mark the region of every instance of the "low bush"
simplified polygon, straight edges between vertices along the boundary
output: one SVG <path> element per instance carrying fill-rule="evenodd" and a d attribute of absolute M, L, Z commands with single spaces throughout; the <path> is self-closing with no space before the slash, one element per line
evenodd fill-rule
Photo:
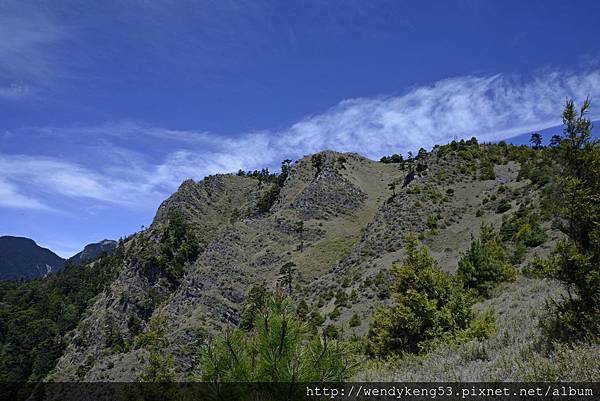
<path fill-rule="evenodd" d="M 481 295 L 487 296 L 490 290 L 495 287 L 498 283 L 505 281 L 511 281 L 516 278 L 517 272 L 511 263 L 507 252 L 498 233 L 488 226 L 482 223 L 480 234 L 480 238 L 475 240 L 471 243 L 470 248 L 464 253 L 459 261 L 458 270 L 458 275 L 466 287 L 475 289 Z"/>

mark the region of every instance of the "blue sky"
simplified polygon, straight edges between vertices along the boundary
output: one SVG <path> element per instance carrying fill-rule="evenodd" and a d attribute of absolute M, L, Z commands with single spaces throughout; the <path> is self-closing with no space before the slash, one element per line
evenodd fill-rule
<path fill-rule="evenodd" d="M 280 161 L 324 149 L 356 151 L 373 158 L 474 135 L 483 140 L 493 141 L 559 125 L 562 105 L 566 97 L 600 99 L 600 3 L 596 1 L 358 1 L 181 1 L 145 0 L 97 1 L 20 1 L 0 0 L 0 234 L 28 236 L 65 257 L 78 251 L 85 243 L 127 235 L 150 223 L 157 207 L 185 178 L 200 179 L 207 174 L 278 165 Z M 592 118 L 600 117 L 600 106 L 592 102 Z"/>

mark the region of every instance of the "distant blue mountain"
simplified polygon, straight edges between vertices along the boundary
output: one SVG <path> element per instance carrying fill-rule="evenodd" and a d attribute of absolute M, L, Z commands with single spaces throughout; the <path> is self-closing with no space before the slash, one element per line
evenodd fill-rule
<path fill-rule="evenodd" d="M 107 253 L 112 251 L 117 245 L 117 241 L 105 239 L 100 242 L 86 245 L 82 251 L 76 254 L 67 260 L 69 262 L 75 264 L 80 264 L 88 262 L 98 258 L 102 253 Z"/>
<path fill-rule="evenodd" d="M 505 139 L 506 142 L 516 145 L 530 145 L 529 141 L 532 133 L 539 132 L 542 136 L 544 146 L 548 145 L 550 140 L 553 135 L 562 135 L 563 131 L 563 125 L 552 127 L 547 129 L 528 132 L 514 137 Z M 593 131 L 593 135 L 595 139 L 600 139 L 600 120 L 593 121 L 593 125 L 598 128 Z"/>
<path fill-rule="evenodd" d="M 102 254 L 110 252 L 116 248 L 118 242 L 106 239 L 96 243 L 86 245 L 84 249 L 67 260 L 63 259 L 50 250 L 39 246 L 34 240 L 24 237 L 4 236 L 0 236 L 0 280 L 28 280 L 43 277 L 61 270 L 67 262 L 78 265 L 86 263 L 96 259 Z"/>
<path fill-rule="evenodd" d="M 0 279 L 7 280 L 31 279 L 39 277 L 44 277 L 63 268 L 65 260 L 46 248 L 42 248 L 29 238 L 9 236 L 0 236 Z"/>

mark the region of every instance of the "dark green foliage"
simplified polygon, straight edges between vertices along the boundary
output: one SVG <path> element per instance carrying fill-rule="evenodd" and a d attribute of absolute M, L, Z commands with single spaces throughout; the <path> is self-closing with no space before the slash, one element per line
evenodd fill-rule
<path fill-rule="evenodd" d="M 511 209 L 511 204 L 509 200 L 505 198 L 503 198 L 499 203 L 496 209 L 496 213 L 503 213 Z"/>
<path fill-rule="evenodd" d="M 325 318 L 316 311 L 312 311 L 310 315 L 310 319 L 309 322 L 310 326 L 311 326 L 315 328 L 321 327 L 324 322 L 325 322 Z"/>
<path fill-rule="evenodd" d="M 154 315 L 150 322 L 149 330 L 136 338 L 136 348 L 144 348 L 150 351 L 149 363 L 141 374 L 136 379 L 137 382 L 147 383 L 151 382 L 162 383 L 171 382 L 175 381 L 174 359 L 173 355 L 164 353 L 164 349 L 169 346 L 169 342 L 166 336 L 166 327 L 167 321 L 165 315 Z"/>
<path fill-rule="evenodd" d="M 229 332 L 206 347 L 201 356 L 202 380 L 215 383 L 220 382 L 322 382 L 343 381 L 351 377 L 357 365 L 354 356 L 355 352 L 348 343 L 319 337 L 310 338 L 308 329 L 296 316 L 288 298 L 270 297 L 267 307 L 257 316 L 251 333 L 240 330 Z"/>
<path fill-rule="evenodd" d="M 79 379 L 83 378 L 87 373 L 95 364 L 95 359 L 93 355 L 87 354 L 86 358 L 82 364 L 78 366 L 77 371 L 76 369 L 76 374 Z"/>
<path fill-rule="evenodd" d="M 340 309 L 336 307 L 330 314 L 329 317 L 332 320 L 336 320 L 341 314 L 341 313 Z"/>
<path fill-rule="evenodd" d="M 84 312 L 93 300 L 115 277 L 124 262 L 124 248 L 121 242 L 114 252 L 103 256 L 91 266 L 78 266 L 68 265 L 60 272 L 45 279 L 39 279 L 27 282 L 0 281 L 0 367 L 0 382 L 17 382 L 41 380 L 53 367 L 66 345 L 63 341 L 63 336 L 77 325 Z"/>
<path fill-rule="evenodd" d="M 260 170 L 249 171 L 239 170 L 236 175 L 244 177 L 254 178 L 262 182 L 267 182 L 276 183 L 279 179 L 277 174 L 269 172 L 268 168 L 264 168 Z"/>
<path fill-rule="evenodd" d="M 523 275 L 527 277 L 540 279 L 547 278 L 556 278 L 556 261 L 552 259 L 548 260 L 541 259 L 536 253 L 530 262 L 523 269 Z"/>
<path fill-rule="evenodd" d="M 542 187 L 551 182 L 552 178 L 555 174 L 554 165 L 550 160 L 546 159 L 546 155 L 545 150 L 543 150 L 536 152 L 532 150 L 533 154 L 528 154 L 525 152 L 520 153 L 526 156 L 525 158 L 519 161 L 521 165 L 518 176 L 518 180 L 529 179 L 534 184 L 539 187 Z"/>
<path fill-rule="evenodd" d="M 281 174 L 273 176 L 276 178 L 268 181 L 273 183 L 261 196 L 257 201 L 256 208 L 259 214 L 263 214 L 269 212 L 271 208 L 275 203 L 279 197 L 280 192 L 286 181 L 290 171 L 291 167 L 291 160 L 287 159 L 282 162 L 281 169 Z"/>
<path fill-rule="evenodd" d="M 258 213 L 267 213 L 275 203 L 278 198 L 281 189 L 279 185 L 275 183 L 270 186 L 268 190 L 264 192 L 258 200 L 256 206 Z"/>
<path fill-rule="evenodd" d="M 279 272 L 280 277 L 279 281 L 282 286 L 287 292 L 288 295 L 291 295 L 292 291 L 293 277 L 296 271 L 296 264 L 292 262 L 286 262 L 281 268 Z"/>
<path fill-rule="evenodd" d="M 282 161 L 281 169 L 281 173 L 279 174 L 277 182 L 280 187 L 284 187 L 283 186 L 289 174 L 291 167 L 292 160 L 288 159 L 286 159 Z"/>
<path fill-rule="evenodd" d="M 559 135 L 553 135 L 551 138 L 549 145 L 552 148 L 558 148 L 560 145 L 561 140 L 562 142 L 562 137 Z"/>
<path fill-rule="evenodd" d="M 553 333 L 558 337 L 569 340 L 582 339 L 597 341 L 600 336 L 600 150 L 600 143 L 596 140 L 592 140 L 592 122 L 587 116 L 591 102 L 587 98 L 580 110 L 576 109 L 573 101 L 567 101 L 563 114 L 564 136 L 560 142 L 559 157 L 562 168 L 560 176 L 559 213 L 566 223 L 563 229 L 569 239 L 559 243 L 555 251 L 557 266 L 556 276 L 567 286 L 569 297 L 560 304 L 555 304 L 554 311 L 557 317 Z"/>
<path fill-rule="evenodd" d="M 437 215 L 431 214 L 432 215 L 428 215 L 426 223 L 427 227 L 431 230 L 435 230 L 437 227 L 438 218 Z"/>
<path fill-rule="evenodd" d="M 479 178 L 481 180 L 494 180 L 496 177 L 493 164 L 486 160 L 480 163 L 480 167 Z"/>
<path fill-rule="evenodd" d="M 531 143 L 533 148 L 536 149 L 541 149 L 542 145 L 542 135 L 539 133 L 533 133 L 530 138 L 530 143 Z"/>
<path fill-rule="evenodd" d="M 185 265 L 194 262 L 199 255 L 200 245 L 196 237 L 183 213 L 176 211 L 169 212 L 167 223 L 162 227 L 160 253 L 157 259 L 158 265 L 163 268 L 167 278 L 172 286 L 176 287 L 184 274 Z"/>
<path fill-rule="evenodd" d="M 329 324 L 323 331 L 323 338 L 335 340 L 340 338 L 341 334 L 340 329 L 336 326 L 332 324 Z"/>
<path fill-rule="evenodd" d="M 361 322 L 361 321 L 358 315 L 355 312 L 349 321 L 349 327 L 356 327 L 360 326 Z"/>
<path fill-rule="evenodd" d="M 392 193 L 393 198 L 396 194 L 395 192 L 396 188 L 396 183 L 394 182 L 392 182 L 388 184 L 388 190 L 389 188 L 392 192 Z"/>
<path fill-rule="evenodd" d="M 304 299 L 302 299 L 296 308 L 296 314 L 301 321 L 306 321 L 307 318 L 309 313 L 309 309 L 307 304 Z"/>
<path fill-rule="evenodd" d="M 314 154 L 311 158 L 311 162 L 313 167 L 316 171 L 315 175 L 315 179 L 321 172 L 323 167 L 323 165 L 325 158 L 323 154 L 319 153 L 318 154 Z"/>
<path fill-rule="evenodd" d="M 134 348 L 136 349 L 143 348 L 151 350 L 165 348 L 168 344 L 166 337 L 166 318 L 162 315 L 154 315 L 150 321 L 148 331 L 137 336 L 134 340 Z"/>
<path fill-rule="evenodd" d="M 347 306 L 348 298 L 348 296 L 345 291 L 341 290 L 339 290 L 336 294 L 335 305 L 338 306 L 344 307 Z"/>
<path fill-rule="evenodd" d="M 395 281 L 392 286 L 393 305 L 389 306 L 382 306 L 375 312 L 368 334 L 368 349 L 371 354 L 380 357 L 392 354 L 400 354 L 405 352 L 416 353 L 427 350 L 442 341 L 449 341 L 454 338 L 463 330 L 467 328 L 473 316 L 471 308 L 475 299 L 463 289 L 461 281 L 441 270 L 425 247 L 419 248 L 417 239 L 411 234 L 406 247 L 406 258 L 401 266 L 394 266 L 391 271 Z"/>
<path fill-rule="evenodd" d="M 239 326 L 241 329 L 249 331 L 253 328 L 253 323 L 258 313 L 264 306 L 269 294 L 267 292 L 266 285 L 264 282 L 259 284 L 254 284 L 249 291 L 240 320 Z"/>
<path fill-rule="evenodd" d="M 521 204 L 518 210 L 509 217 L 504 216 L 502 226 L 500 231 L 503 241 L 511 241 L 515 244 L 522 244 L 528 247 L 535 247 L 540 245 L 546 241 L 547 236 L 540 224 L 538 214 L 530 212 L 526 206 Z"/>
<path fill-rule="evenodd" d="M 481 295 L 487 296 L 490 290 L 501 282 L 516 279 L 517 271 L 511 263 L 506 250 L 498 233 L 494 231 L 488 226 L 482 223 L 480 237 L 472 242 L 469 249 L 464 253 L 459 261 L 458 270 L 458 276 L 463 282 L 466 287 L 475 289 Z"/>
<path fill-rule="evenodd" d="M 380 160 L 381 163 L 403 163 L 403 158 L 401 155 L 397 154 L 394 154 L 390 156 L 383 156 Z"/>

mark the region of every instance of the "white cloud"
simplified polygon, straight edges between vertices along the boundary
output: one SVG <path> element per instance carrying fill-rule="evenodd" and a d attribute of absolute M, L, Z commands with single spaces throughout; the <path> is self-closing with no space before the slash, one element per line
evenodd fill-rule
<path fill-rule="evenodd" d="M 502 75 L 482 77 L 467 76 L 442 80 L 431 85 L 415 88 L 401 95 L 373 98 L 360 98 L 345 100 L 321 114 L 307 117 L 284 130 L 247 133 L 232 139 L 205 132 L 181 131 L 147 126 L 133 122 L 125 122 L 65 129 L 45 128 L 37 130 L 54 135 L 63 134 L 65 138 L 76 134 L 90 134 L 107 140 L 135 136 L 148 136 L 165 142 L 167 151 L 153 161 L 134 150 L 106 146 L 105 153 L 113 155 L 101 169 L 86 167 L 81 164 L 47 157 L 25 156 L 0 156 L 0 180 L 34 187 L 39 191 L 72 198 L 86 198 L 109 204 L 152 209 L 186 178 L 200 179 L 208 174 L 277 165 L 283 158 L 294 158 L 325 149 L 357 152 L 372 158 L 395 152 L 415 151 L 421 146 L 429 148 L 438 143 L 446 143 L 455 137 L 462 138 L 474 136 L 485 141 L 492 141 L 561 124 L 560 116 L 566 97 L 582 101 L 585 97 L 600 98 L 600 69 L 576 74 L 553 72 L 543 74 L 532 80 Z M 23 198 L 23 205 L 34 205 L 34 199 Z M 593 101 L 592 110 L 599 110 Z M 600 114 L 596 112 L 592 117 L 597 119 Z"/>
<path fill-rule="evenodd" d="M 29 209 L 47 211 L 53 211 L 50 207 L 38 200 L 20 193 L 16 185 L 14 185 L 7 181 L 0 178 L 0 207 L 23 209 Z"/>
<path fill-rule="evenodd" d="M 280 134 L 277 144 L 282 150 L 288 147 L 301 147 L 310 152 L 326 148 L 358 152 L 374 157 L 396 150 L 405 151 L 432 146 L 437 143 L 444 143 L 455 136 L 460 138 L 474 136 L 487 141 L 502 139 L 537 129 L 542 129 L 560 124 L 560 114 L 566 97 L 582 100 L 587 95 L 594 97 L 600 94 L 600 70 L 581 74 L 547 73 L 527 83 L 513 77 L 498 75 L 487 77 L 464 77 L 442 80 L 430 86 L 416 88 L 402 95 L 375 99 L 361 98 L 344 101 L 323 114 L 306 118 Z"/>
<path fill-rule="evenodd" d="M 122 172 L 123 179 L 116 175 L 107 175 L 100 172 L 93 171 L 78 164 L 52 158 L 20 155 L 12 156 L 0 155 L 0 180 L 18 182 L 22 187 L 35 189 L 37 192 L 69 198 L 83 198 L 130 207 L 148 207 L 148 202 L 153 205 L 163 194 L 158 192 L 139 177 L 131 177 Z M 34 200 L 21 198 L 26 206 L 33 205 Z M 16 207 L 19 202 L 11 201 L 12 207 Z M 18 194 L 13 190 L 13 194 Z"/>

